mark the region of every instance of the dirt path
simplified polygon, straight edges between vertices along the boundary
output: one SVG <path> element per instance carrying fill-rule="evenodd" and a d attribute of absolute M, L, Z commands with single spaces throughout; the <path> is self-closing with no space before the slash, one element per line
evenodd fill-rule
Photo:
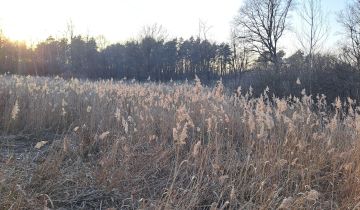
<path fill-rule="evenodd" d="M 50 134 L 43 134 L 41 135 L 12 135 L 0 136 L 0 163 L 8 161 L 10 158 L 14 158 L 17 160 L 21 160 L 30 156 L 36 157 L 40 153 L 44 152 L 44 149 L 51 144 L 51 143 L 56 137 L 56 135 Z M 37 149 L 36 150 L 35 146 L 39 141 L 45 141 L 49 142 L 43 147 L 45 148 Z"/>

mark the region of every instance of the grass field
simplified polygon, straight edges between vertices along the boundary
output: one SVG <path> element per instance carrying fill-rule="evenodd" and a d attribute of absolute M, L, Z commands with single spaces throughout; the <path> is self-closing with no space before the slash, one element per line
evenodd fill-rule
<path fill-rule="evenodd" d="M 314 102 L 304 92 L 301 98 L 291 97 L 281 99 L 268 95 L 266 89 L 260 98 L 254 98 L 251 93 L 242 93 L 240 89 L 233 93 L 226 91 L 220 81 L 215 88 L 204 88 L 199 80 L 192 84 L 163 84 L 116 81 L 80 81 L 75 79 L 67 81 L 60 78 L 5 76 L 0 77 L 0 209 L 213 209 L 360 209 L 360 120 L 359 109 L 352 100 L 328 102 L 321 96 Z"/>

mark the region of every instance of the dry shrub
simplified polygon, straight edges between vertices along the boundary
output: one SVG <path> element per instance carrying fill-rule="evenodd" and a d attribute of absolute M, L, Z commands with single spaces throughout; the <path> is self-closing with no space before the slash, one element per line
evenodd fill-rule
<path fill-rule="evenodd" d="M 0 209 L 43 208 L 63 208 L 174 209 L 324 209 L 346 209 L 359 207 L 360 197 L 360 185 L 358 180 L 360 157 L 360 119 L 359 110 L 350 99 L 344 104 L 338 100 L 332 105 L 327 104 L 325 98 L 319 96 L 317 102 L 304 94 L 302 98 L 290 97 L 282 99 L 268 96 L 266 90 L 260 98 L 253 98 L 251 92 L 242 94 L 240 89 L 234 94 L 228 94 L 220 81 L 213 89 L 205 88 L 198 79 L 195 85 L 185 84 L 174 84 L 162 85 L 150 83 L 143 84 L 108 81 L 89 82 L 76 80 L 66 81 L 60 78 L 48 78 L 9 76 L 0 76 L 0 98 L 7 98 L 6 103 L 0 103 L 0 128 L 4 135 L 33 132 L 40 136 L 45 132 L 61 134 L 61 138 L 54 138 L 49 145 L 39 149 L 32 148 L 28 154 L 14 153 L 16 157 L 22 155 L 27 157 L 1 163 L 0 178 Z"/>

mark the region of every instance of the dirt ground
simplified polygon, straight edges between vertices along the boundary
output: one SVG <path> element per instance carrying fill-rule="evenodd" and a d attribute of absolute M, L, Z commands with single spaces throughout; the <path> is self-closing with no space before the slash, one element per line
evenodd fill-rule
<path fill-rule="evenodd" d="M 18 135 L 4 135 L 0 136 L 0 164 L 8 162 L 12 160 L 21 161 L 30 158 L 28 157 L 33 157 L 32 161 L 36 162 L 40 156 L 45 155 L 47 148 L 53 141 L 57 136 L 52 134 L 28 135 L 20 134 Z M 35 148 L 35 145 L 42 140 L 47 142 L 44 146 L 39 149 Z"/>

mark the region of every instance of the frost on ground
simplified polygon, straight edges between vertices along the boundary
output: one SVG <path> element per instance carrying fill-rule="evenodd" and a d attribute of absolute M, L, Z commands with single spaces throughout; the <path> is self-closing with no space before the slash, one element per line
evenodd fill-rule
<path fill-rule="evenodd" d="M 360 161 L 359 140 L 360 122 L 359 109 L 350 98 L 345 102 L 337 100 L 333 103 L 327 103 L 324 96 L 315 97 L 316 103 L 304 93 L 300 98 L 290 97 L 283 99 L 268 96 L 267 89 L 261 97 L 255 98 L 250 92 L 242 93 L 240 88 L 234 93 L 227 93 L 220 81 L 214 88 L 204 88 L 199 80 L 192 84 L 171 83 L 164 85 L 152 83 L 139 84 L 122 81 L 81 81 L 74 79 L 67 81 L 59 78 L 0 76 L 0 154 L 0 209 L 59 209 L 104 209 L 108 208 L 127 209 L 283 209 L 338 209 L 357 208 L 360 204 L 359 165 Z"/>

